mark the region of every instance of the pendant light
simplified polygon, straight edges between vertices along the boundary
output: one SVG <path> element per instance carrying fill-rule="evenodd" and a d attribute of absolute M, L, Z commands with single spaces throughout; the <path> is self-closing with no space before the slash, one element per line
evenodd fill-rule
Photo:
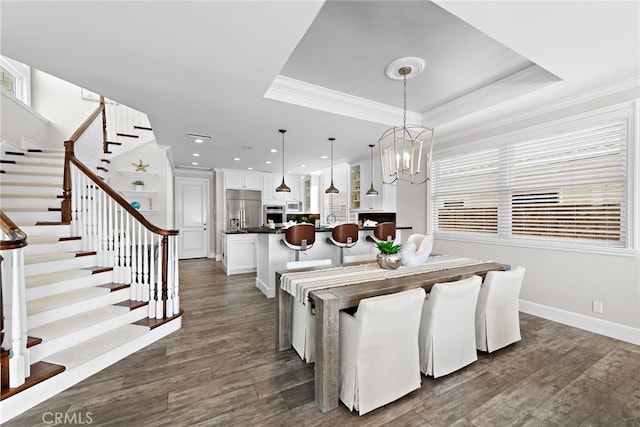
<path fill-rule="evenodd" d="M 374 188 L 373 183 L 374 179 L 373 170 L 373 150 L 374 144 L 369 144 L 370 150 L 370 172 L 371 182 L 370 189 L 364 194 L 367 196 L 378 196 L 378 191 Z"/>
<path fill-rule="evenodd" d="M 422 184 L 430 180 L 432 156 L 434 144 L 434 129 L 418 124 L 407 124 L 407 107 L 406 103 L 407 97 L 406 85 L 407 79 L 416 76 L 424 69 L 425 64 L 422 58 L 408 57 L 396 60 L 387 66 L 386 75 L 391 79 L 403 81 L 403 119 L 402 126 L 395 126 L 386 130 L 378 140 L 380 154 L 383 184 L 392 184 L 398 181 L 404 181 L 413 184 Z M 428 144 L 428 148 L 423 150 L 423 143 Z"/>
<path fill-rule="evenodd" d="M 284 158 L 285 154 L 284 143 L 284 134 L 288 131 L 285 129 L 279 129 L 279 131 L 282 135 L 282 167 L 283 171 L 282 176 L 282 180 L 281 184 L 274 190 L 278 193 L 290 193 L 291 189 L 286 185 L 285 180 L 285 162 Z"/>
<path fill-rule="evenodd" d="M 330 185 L 325 191 L 326 194 L 338 194 L 339 190 L 334 186 L 333 179 L 333 143 L 336 139 L 331 137 L 327 139 L 330 141 L 331 147 L 330 157 L 331 161 L 331 183 Z"/>

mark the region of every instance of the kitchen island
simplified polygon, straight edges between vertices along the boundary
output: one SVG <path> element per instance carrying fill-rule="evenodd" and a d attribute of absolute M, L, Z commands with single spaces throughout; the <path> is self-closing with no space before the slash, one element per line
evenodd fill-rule
<path fill-rule="evenodd" d="M 226 231 L 223 240 L 223 266 L 228 275 L 256 271 L 256 285 L 267 298 L 274 298 L 276 290 L 275 276 L 277 271 L 285 270 L 287 262 L 294 261 L 296 252 L 284 246 L 280 240 L 285 236 L 281 228 L 271 229 L 265 227 L 243 229 L 238 231 Z M 312 248 L 300 254 L 300 260 L 331 259 L 333 264 L 338 264 L 340 260 L 340 248 L 326 242 L 326 238 L 330 235 L 332 227 L 321 227 L 316 229 L 316 241 Z M 374 244 L 366 240 L 366 236 L 373 234 L 373 227 L 364 227 L 359 229 L 358 242 L 354 247 L 345 250 L 345 255 L 356 255 L 378 252 Z M 403 243 L 411 233 L 412 227 L 398 227 L 396 229 L 396 240 Z M 255 267 L 251 268 L 250 261 L 255 259 Z M 239 264 L 234 260 L 240 260 Z"/>

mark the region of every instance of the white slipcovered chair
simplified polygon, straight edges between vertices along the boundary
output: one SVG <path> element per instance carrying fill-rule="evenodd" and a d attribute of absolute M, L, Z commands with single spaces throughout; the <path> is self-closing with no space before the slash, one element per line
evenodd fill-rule
<path fill-rule="evenodd" d="M 490 353 L 520 340 L 521 338 L 519 320 L 519 295 L 525 272 L 525 267 L 519 267 L 510 271 L 494 271 L 488 272 L 480 290 L 476 311 L 476 339 L 477 349 Z"/>
<path fill-rule="evenodd" d="M 299 300 L 294 298 L 292 304 L 292 346 L 303 360 L 310 362 L 315 361 L 315 317 L 311 314 L 311 304 L 302 304 Z M 320 266 L 332 265 L 331 259 L 323 259 L 319 260 L 292 261 L 286 263 L 286 269 L 288 270 Z"/>
<path fill-rule="evenodd" d="M 356 313 L 352 315 L 340 311 L 339 360 L 339 398 L 350 410 L 357 409 L 361 415 L 396 400 L 410 392 L 419 388 L 421 383 L 418 349 L 418 331 L 425 292 L 422 288 L 361 300 Z"/>
<path fill-rule="evenodd" d="M 402 264 L 408 266 L 419 266 L 425 264 L 433 248 L 433 235 L 415 234 L 411 234 L 408 238 L 406 243 L 402 245 L 400 252 L 401 254 Z"/>
<path fill-rule="evenodd" d="M 434 285 L 423 306 L 419 337 L 420 363 L 422 372 L 435 378 L 448 374 L 464 367 L 477 360 L 477 356 L 475 336 L 475 311 L 478 295 L 482 280 L 478 275 L 454 282 L 440 283 Z"/>

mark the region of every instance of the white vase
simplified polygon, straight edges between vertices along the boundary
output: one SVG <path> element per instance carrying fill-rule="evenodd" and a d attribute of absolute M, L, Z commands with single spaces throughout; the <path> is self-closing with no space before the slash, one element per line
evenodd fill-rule
<path fill-rule="evenodd" d="M 144 185 L 134 185 L 135 191 L 143 191 L 144 189 Z"/>

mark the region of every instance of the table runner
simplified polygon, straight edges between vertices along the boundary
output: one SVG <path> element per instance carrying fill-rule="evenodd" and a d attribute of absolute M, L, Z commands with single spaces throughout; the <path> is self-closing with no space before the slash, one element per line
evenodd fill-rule
<path fill-rule="evenodd" d="M 442 270 L 450 268 L 467 266 L 485 263 L 490 261 L 446 255 L 430 256 L 424 265 L 413 267 L 402 266 L 395 270 L 381 269 L 377 263 L 371 263 L 348 266 L 337 266 L 301 272 L 282 273 L 280 287 L 300 302 L 306 304 L 309 291 L 329 288 L 376 280 L 381 280 Z"/>

